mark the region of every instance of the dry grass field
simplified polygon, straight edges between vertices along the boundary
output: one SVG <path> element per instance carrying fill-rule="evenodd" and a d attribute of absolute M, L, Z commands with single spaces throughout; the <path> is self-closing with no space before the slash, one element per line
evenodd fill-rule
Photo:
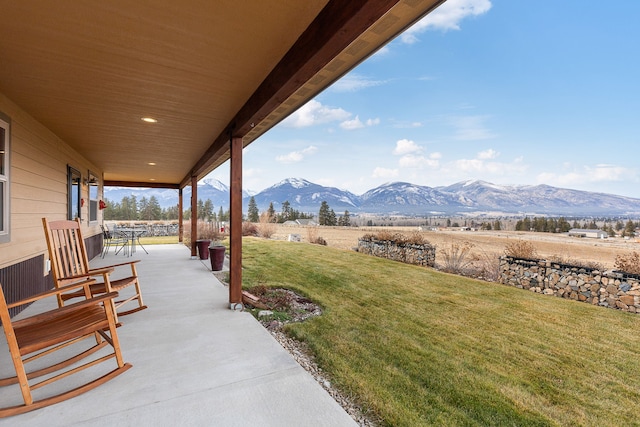
<path fill-rule="evenodd" d="M 303 242 L 308 242 L 310 238 L 323 237 L 328 246 L 348 250 L 357 247 L 358 238 L 366 234 L 381 231 L 399 232 L 405 234 L 420 233 L 431 243 L 436 246 L 436 263 L 441 262 L 442 251 L 454 244 L 467 242 L 473 245 L 470 255 L 484 258 L 492 256 L 498 257 L 503 254 L 507 245 L 520 240 L 531 242 L 540 258 L 560 258 L 569 262 L 573 260 L 583 263 L 597 263 L 608 269 L 614 267 L 616 256 L 634 251 L 640 252 L 640 243 L 636 240 L 625 240 L 621 238 L 613 238 L 601 240 L 571 237 L 561 234 L 506 231 L 461 231 L 457 229 L 444 229 L 436 231 L 418 231 L 418 227 L 298 227 L 278 225 L 272 239 L 287 240 L 290 234 L 299 234 Z"/>

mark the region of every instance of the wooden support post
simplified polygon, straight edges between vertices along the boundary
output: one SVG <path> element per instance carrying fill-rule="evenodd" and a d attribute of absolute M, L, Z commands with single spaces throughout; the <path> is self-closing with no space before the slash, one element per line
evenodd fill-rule
<path fill-rule="evenodd" d="M 231 309 L 243 308 L 242 301 L 242 153 L 243 147 L 242 138 L 238 137 L 232 137 L 230 151 L 231 158 L 230 165 L 230 249 L 229 301 Z"/>
<path fill-rule="evenodd" d="M 197 256 L 197 250 L 196 241 L 198 237 L 197 228 L 197 177 L 192 175 L 191 180 L 191 219 L 191 257 L 194 258 Z"/>
<path fill-rule="evenodd" d="M 183 219 L 184 221 L 183 214 L 183 190 L 181 187 L 178 191 L 178 197 L 179 195 L 178 204 L 178 211 L 179 219 L 178 217 L 179 228 L 178 232 L 179 242 L 182 243 L 183 241 L 184 230 Z"/>

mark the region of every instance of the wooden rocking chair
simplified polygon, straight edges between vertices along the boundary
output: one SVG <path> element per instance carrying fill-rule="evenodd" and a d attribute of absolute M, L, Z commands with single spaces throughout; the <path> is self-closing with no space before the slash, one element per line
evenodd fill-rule
<path fill-rule="evenodd" d="M 140 260 L 135 260 L 95 269 L 90 268 L 84 242 L 82 236 L 79 218 L 74 221 L 64 220 L 48 222 L 46 218 L 42 218 L 52 269 L 55 286 L 59 288 L 82 277 L 102 277 L 102 281 L 91 286 L 92 296 L 115 291 L 119 292 L 133 284 L 134 294 L 120 301 L 111 301 L 116 312 L 116 323 L 117 316 L 130 314 L 147 308 L 143 301 L 135 264 Z M 73 298 L 85 296 L 82 291 L 70 293 L 58 293 L 58 302 L 60 307 L 64 306 L 64 301 Z M 117 268 L 130 266 L 131 274 L 126 277 L 111 280 L 110 276 Z M 137 300 L 138 307 L 125 311 L 117 311 L 122 305 Z"/>
<path fill-rule="evenodd" d="M 80 282 L 34 296 L 8 305 L 0 285 L 0 317 L 15 370 L 16 376 L 0 379 L 0 387 L 18 384 L 25 404 L 0 408 L 0 417 L 12 416 L 54 404 L 79 395 L 96 387 L 114 378 L 130 368 L 130 364 L 123 362 L 117 334 L 113 305 L 108 302 L 118 295 L 114 291 L 91 298 L 90 286 L 95 283 L 95 279 L 86 279 Z M 31 392 L 115 357 L 117 367 L 109 372 L 77 387 L 52 396 L 45 396 L 36 400 Z M 15 321 L 10 318 L 8 309 L 78 289 L 89 299 Z M 39 359 L 39 366 L 45 366 L 27 373 L 24 364 Z M 96 354 L 87 360 L 83 360 L 107 346 L 114 348 L 112 352 L 103 356 Z M 30 385 L 30 380 L 47 375 L 38 382 Z M 86 338 L 96 343 L 81 345 Z M 54 359 L 64 353 L 67 360 Z M 62 353 L 55 353 L 62 349 L 66 350 Z M 71 367 L 81 361 L 85 363 Z"/>

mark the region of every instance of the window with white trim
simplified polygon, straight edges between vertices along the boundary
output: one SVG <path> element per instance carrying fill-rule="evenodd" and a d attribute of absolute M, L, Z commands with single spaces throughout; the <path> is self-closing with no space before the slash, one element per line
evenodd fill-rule
<path fill-rule="evenodd" d="M 89 198 L 89 222 L 95 222 L 98 220 L 99 186 L 99 180 L 97 176 L 89 170 L 88 176 Z"/>
<path fill-rule="evenodd" d="M 81 218 L 82 196 L 82 177 L 80 172 L 76 169 L 70 166 L 67 167 L 68 176 L 67 174 L 68 200 L 68 213 L 67 218 L 70 220 L 74 220 L 77 218 Z"/>
<path fill-rule="evenodd" d="M 5 115 L 0 112 L 0 243 L 5 243 L 10 241 L 10 119 Z"/>

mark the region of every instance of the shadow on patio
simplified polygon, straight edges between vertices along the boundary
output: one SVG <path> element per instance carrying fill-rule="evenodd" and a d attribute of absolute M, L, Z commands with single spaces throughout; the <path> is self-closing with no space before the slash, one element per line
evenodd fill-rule
<path fill-rule="evenodd" d="M 228 289 L 212 275 L 209 261 L 191 260 L 189 250 L 182 245 L 160 245 L 148 247 L 149 255 L 139 250 L 135 255 L 141 262 L 137 264 L 145 303 L 150 308 L 119 319 L 123 324 L 118 330 L 124 360 L 132 364 L 133 368 L 103 386 L 65 402 L 25 414 L 0 420 L 0 425 L 34 425 L 63 426 L 76 425 L 109 426 L 152 425 L 157 426 L 196 425 L 244 426 L 249 425 L 278 426 L 310 425 L 321 426 L 357 425 L 348 415 L 249 313 L 228 309 Z M 4 335 L 0 344 L 0 376 L 12 375 L 12 367 Z M 0 388 L 2 406 L 22 403 L 18 386 Z M 95 258 L 91 267 L 116 263 L 124 256 L 110 254 L 104 259 Z M 55 299 L 51 298 L 48 305 L 38 303 L 25 310 L 27 315 L 53 307 Z"/>

